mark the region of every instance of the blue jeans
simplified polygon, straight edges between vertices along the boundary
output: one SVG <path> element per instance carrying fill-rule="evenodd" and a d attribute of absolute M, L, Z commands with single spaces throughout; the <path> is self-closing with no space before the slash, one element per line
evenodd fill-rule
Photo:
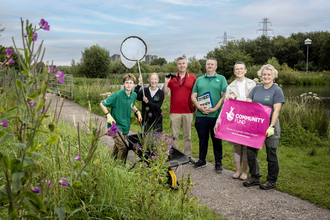
<path fill-rule="evenodd" d="M 206 162 L 206 157 L 208 149 L 208 145 L 209 135 L 210 133 L 213 145 L 213 150 L 215 158 L 215 162 L 220 162 L 221 164 L 222 156 L 222 140 L 214 137 L 214 131 L 213 129 L 215 125 L 217 118 L 200 117 L 196 117 L 195 123 L 195 127 L 197 131 L 199 139 L 199 160 Z"/>

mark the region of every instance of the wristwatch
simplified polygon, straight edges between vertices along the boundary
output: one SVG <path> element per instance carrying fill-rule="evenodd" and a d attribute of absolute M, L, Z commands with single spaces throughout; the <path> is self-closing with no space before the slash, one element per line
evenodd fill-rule
<path fill-rule="evenodd" d="M 271 125 L 269 126 L 275 128 L 275 126 L 273 125 Z"/>

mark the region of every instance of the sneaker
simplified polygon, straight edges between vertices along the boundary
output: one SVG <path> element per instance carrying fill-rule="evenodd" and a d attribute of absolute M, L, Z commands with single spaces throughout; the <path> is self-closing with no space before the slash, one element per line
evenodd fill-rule
<path fill-rule="evenodd" d="M 260 183 L 260 179 L 250 178 L 248 179 L 246 179 L 243 183 L 243 184 L 245 187 L 249 187 L 255 185 L 260 185 L 261 181 Z"/>
<path fill-rule="evenodd" d="M 221 173 L 223 172 L 222 164 L 220 162 L 216 162 L 215 167 L 216 172 Z"/>
<path fill-rule="evenodd" d="M 195 162 L 190 156 L 189 159 L 189 164 L 195 164 Z"/>
<path fill-rule="evenodd" d="M 272 189 L 276 187 L 276 183 L 272 183 L 268 181 L 263 184 L 260 184 L 260 189 L 267 190 Z"/>
<path fill-rule="evenodd" d="M 200 160 L 198 160 L 194 165 L 193 167 L 196 169 L 201 168 L 206 166 L 206 162 L 204 162 Z"/>

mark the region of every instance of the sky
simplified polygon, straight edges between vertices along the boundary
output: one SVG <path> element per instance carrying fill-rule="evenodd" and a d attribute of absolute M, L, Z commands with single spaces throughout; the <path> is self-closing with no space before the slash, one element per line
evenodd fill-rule
<path fill-rule="evenodd" d="M 107 1 L 93 0 L 52 0 L 14 0 L 10 1 L 0 0 L 0 29 L 5 28 L 0 34 L 0 45 L 8 47 L 13 45 L 12 36 L 18 47 L 22 47 L 21 28 L 20 17 L 24 20 L 28 19 L 30 23 L 37 26 L 42 18 L 46 20 L 50 26 L 50 31 L 39 30 L 36 46 L 44 39 L 43 45 L 46 49 L 44 61 L 53 61 L 55 65 L 71 65 L 71 61 L 80 62 L 82 51 L 96 44 L 110 52 L 110 56 L 114 54 L 120 54 L 120 45 L 127 36 L 139 36 L 147 43 L 147 54 L 165 58 L 169 62 L 184 54 L 188 57 L 194 56 L 198 59 L 204 58 L 207 53 L 222 44 L 225 31 L 228 36 L 228 40 L 254 39 L 261 35 L 263 31 L 256 31 L 263 28 L 263 19 L 268 17 L 268 28 L 274 30 L 268 32 L 268 36 L 274 36 L 281 35 L 288 38 L 291 33 L 318 31 L 330 31 L 330 0 L 324 0 L 232 0 L 155 0 L 151 1 L 111 0 Z"/>

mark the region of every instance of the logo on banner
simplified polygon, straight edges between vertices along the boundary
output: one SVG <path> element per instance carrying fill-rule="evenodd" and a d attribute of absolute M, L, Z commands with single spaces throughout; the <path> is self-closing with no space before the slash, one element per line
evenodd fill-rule
<path fill-rule="evenodd" d="M 227 120 L 230 121 L 232 121 L 234 118 L 234 113 L 233 112 L 234 108 L 233 107 L 229 107 L 231 108 L 231 110 L 228 114 L 228 112 L 226 112 L 227 116 Z"/>

